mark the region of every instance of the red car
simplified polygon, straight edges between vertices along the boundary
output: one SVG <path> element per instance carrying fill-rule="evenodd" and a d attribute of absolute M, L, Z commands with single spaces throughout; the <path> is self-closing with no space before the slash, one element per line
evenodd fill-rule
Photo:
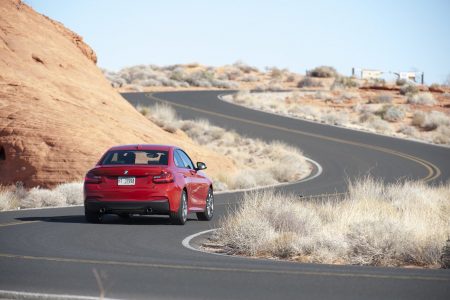
<path fill-rule="evenodd" d="M 195 212 L 199 220 L 210 220 L 213 216 L 214 202 L 212 181 L 201 171 L 207 168 L 203 162 L 197 162 L 196 167 L 184 150 L 173 146 L 157 145 L 124 145 L 111 148 L 105 153 L 95 167 L 86 174 L 84 184 L 84 199 L 85 215 L 87 222 L 100 223 L 104 214 L 116 214 L 124 218 L 128 218 L 134 214 L 146 215 L 153 214 L 168 214 L 172 223 L 181 225 L 185 223 L 189 213 Z"/>

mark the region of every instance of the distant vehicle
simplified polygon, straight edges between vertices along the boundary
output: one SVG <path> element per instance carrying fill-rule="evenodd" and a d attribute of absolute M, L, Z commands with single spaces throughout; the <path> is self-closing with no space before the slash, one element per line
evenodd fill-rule
<path fill-rule="evenodd" d="M 184 150 L 173 146 L 159 145 L 124 145 L 110 148 L 102 157 L 95 167 L 87 172 L 84 183 L 84 204 L 86 221 L 93 223 L 100 223 L 104 214 L 116 214 L 123 218 L 129 218 L 134 214 L 145 215 L 158 214 L 169 215 L 172 223 L 182 225 L 186 222 L 188 214 L 195 212 L 199 220 L 208 221 L 212 219 L 214 210 L 213 182 L 201 171 L 207 168 L 203 162 L 197 162 L 195 166 Z"/>

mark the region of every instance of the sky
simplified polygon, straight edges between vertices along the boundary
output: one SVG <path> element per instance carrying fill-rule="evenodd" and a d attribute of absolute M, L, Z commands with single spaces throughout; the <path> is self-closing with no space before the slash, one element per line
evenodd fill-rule
<path fill-rule="evenodd" d="M 24 0 L 37 11 L 63 23 L 67 27 L 81 35 L 97 54 L 99 67 L 116 71 L 123 67 L 141 64 L 165 65 L 195 62 L 216 66 L 234 63 L 239 60 L 263 69 L 267 66 L 275 66 L 302 73 L 309 69 L 321 65 L 334 66 L 341 74 L 350 75 L 352 67 L 382 70 L 386 72 L 411 71 L 423 71 L 427 83 L 443 83 L 450 74 L 450 0 L 344 0 L 338 1 L 324 0 L 304 1 L 228 0 L 224 1 L 204 0 L 146 0 Z"/>

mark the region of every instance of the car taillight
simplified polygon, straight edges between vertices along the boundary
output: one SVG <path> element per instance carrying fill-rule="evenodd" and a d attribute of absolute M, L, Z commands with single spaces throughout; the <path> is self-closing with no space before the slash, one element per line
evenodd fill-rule
<path fill-rule="evenodd" d="M 168 171 L 164 170 L 158 175 L 155 175 L 153 178 L 153 182 L 156 183 L 169 183 L 174 181 L 174 178 L 172 173 Z"/>
<path fill-rule="evenodd" d="M 102 179 L 102 177 L 96 175 L 92 173 L 94 172 L 88 172 L 85 177 L 85 183 L 95 183 L 93 184 L 101 183 Z"/>

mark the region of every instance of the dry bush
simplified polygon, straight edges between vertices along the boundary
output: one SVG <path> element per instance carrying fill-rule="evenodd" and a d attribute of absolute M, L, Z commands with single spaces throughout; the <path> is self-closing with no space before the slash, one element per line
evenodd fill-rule
<path fill-rule="evenodd" d="M 306 76 L 298 82 L 297 87 L 301 88 L 308 87 L 322 87 L 324 86 L 322 82 L 323 81 Z"/>
<path fill-rule="evenodd" d="M 431 93 L 419 93 L 415 94 L 412 94 L 408 96 L 407 102 L 410 104 L 415 104 L 431 106 L 436 104 L 437 102 Z"/>
<path fill-rule="evenodd" d="M 393 131 L 393 129 L 391 125 L 386 121 L 378 117 L 374 116 L 373 118 L 370 118 L 365 122 L 368 128 L 370 129 L 374 129 L 376 132 L 384 134 L 392 133 Z"/>
<path fill-rule="evenodd" d="M 138 109 L 141 113 L 144 112 L 143 115 L 147 116 L 150 120 L 163 129 L 171 133 L 175 133 L 179 127 L 180 123 L 177 116 L 175 111 L 170 105 L 163 103 L 157 103 L 150 107 L 143 107 L 139 106 Z"/>
<path fill-rule="evenodd" d="M 321 66 L 314 68 L 314 69 L 307 72 L 307 75 L 311 77 L 327 78 L 332 77 L 337 77 L 338 75 L 336 69 L 330 66 Z"/>
<path fill-rule="evenodd" d="M 20 208 L 30 208 L 49 207 L 53 207 L 62 206 L 66 205 L 65 198 L 63 194 L 59 192 L 54 191 L 37 187 L 30 189 L 26 197 L 20 200 Z"/>
<path fill-rule="evenodd" d="M 450 144 L 450 126 L 439 126 L 435 132 L 434 131 L 431 137 L 432 140 L 431 141 L 437 144 Z"/>
<path fill-rule="evenodd" d="M 321 121 L 327 124 L 334 125 L 344 125 L 348 123 L 349 122 L 347 113 L 340 111 L 335 111 L 331 110 L 326 113 L 322 114 L 321 113 L 320 121 Z"/>
<path fill-rule="evenodd" d="M 396 81 L 396 85 L 399 86 L 403 86 L 407 83 L 406 79 L 402 79 L 398 78 Z"/>
<path fill-rule="evenodd" d="M 58 185 L 57 187 L 52 190 L 36 187 L 27 191 L 19 182 L 16 186 L 0 187 L 0 210 L 8 210 L 24 208 L 54 207 L 72 205 L 81 205 L 83 202 L 83 182 L 74 182 L 72 183 L 66 183 Z"/>
<path fill-rule="evenodd" d="M 4 186 L 0 185 L 0 211 L 2 211 L 14 209 L 18 207 L 19 198 L 12 187 Z"/>
<path fill-rule="evenodd" d="M 387 121 L 392 122 L 398 122 L 404 119 L 405 117 L 405 112 L 402 108 L 398 106 L 389 105 L 384 107 L 380 113 L 382 118 Z"/>
<path fill-rule="evenodd" d="M 349 193 L 343 200 L 336 197 L 324 197 L 315 201 L 298 199 L 291 195 L 286 195 L 267 190 L 245 194 L 239 207 L 221 221 L 221 228 L 214 234 L 212 241 L 222 246 L 225 253 L 295 259 L 303 262 L 342 263 L 362 265 L 396 266 L 411 265 L 435 267 L 439 265 L 441 252 L 450 233 L 450 224 L 448 217 L 450 210 L 450 184 L 432 187 L 420 182 L 406 181 L 388 185 L 369 177 L 349 183 Z"/>
<path fill-rule="evenodd" d="M 70 205 L 79 205 L 83 204 L 83 182 L 74 182 L 70 183 L 66 183 L 58 185 L 58 186 L 52 191 L 56 193 L 60 193 L 64 196 L 65 200 L 65 204 Z"/>
<path fill-rule="evenodd" d="M 323 101 L 330 101 L 334 99 L 335 98 L 334 95 L 329 92 L 319 91 L 317 91 L 314 95 L 314 99 L 322 100 Z"/>
<path fill-rule="evenodd" d="M 418 87 L 412 84 L 405 84 L 407 85 L 402 85 L 400 89 L 400 94 L 403 95 L 413 95 L 418 93 L 419 91 Z"/>
<path fill-rule="evenodd" d="M 450 237 L 446 244 L 443 248 L 441 258 L 441 264 L 443 268 L 450 269 Z"/>
<path fill-rule="evenodd" d="M 259 77 L 254 75 L 247 75 L 243 77 L 242 78 L 241 80 L 245 82 L 255 82 L 260 81 Z"/>
<path fill-rule="evenodd" d="M 428 131 L 434 130 L 442 126 L 450 126 L 450 116 L 442 112 L 436 111 L 427 112 L 421 111 L 416 111 L 413 116 L 412 125 L 419 127 Z"/>
<path fill-rule="evenodd" d="M 352 77 L 351 77 L 340 76 L 336 78 L 332 86 L 331 87 L 332 90 L 341 89 L 351 88 L 355 88 L 359 87 L 359 83 Z"/>
<path fill-rule="evenodd" d="M 237 68 L 244 73 L 259 72 L 258 68 L 254 67 L 247 64 L 242 61 L 238 61 L 234 63 L 233 66 Z"/>
<path fill-rule="evenodd" d="M 381 94 L 374 96 L 369 99 L 369 103 L 373 104 L 388 103 L 392 103 L 393 99 L 391 95 L 387 94 Z"/>

